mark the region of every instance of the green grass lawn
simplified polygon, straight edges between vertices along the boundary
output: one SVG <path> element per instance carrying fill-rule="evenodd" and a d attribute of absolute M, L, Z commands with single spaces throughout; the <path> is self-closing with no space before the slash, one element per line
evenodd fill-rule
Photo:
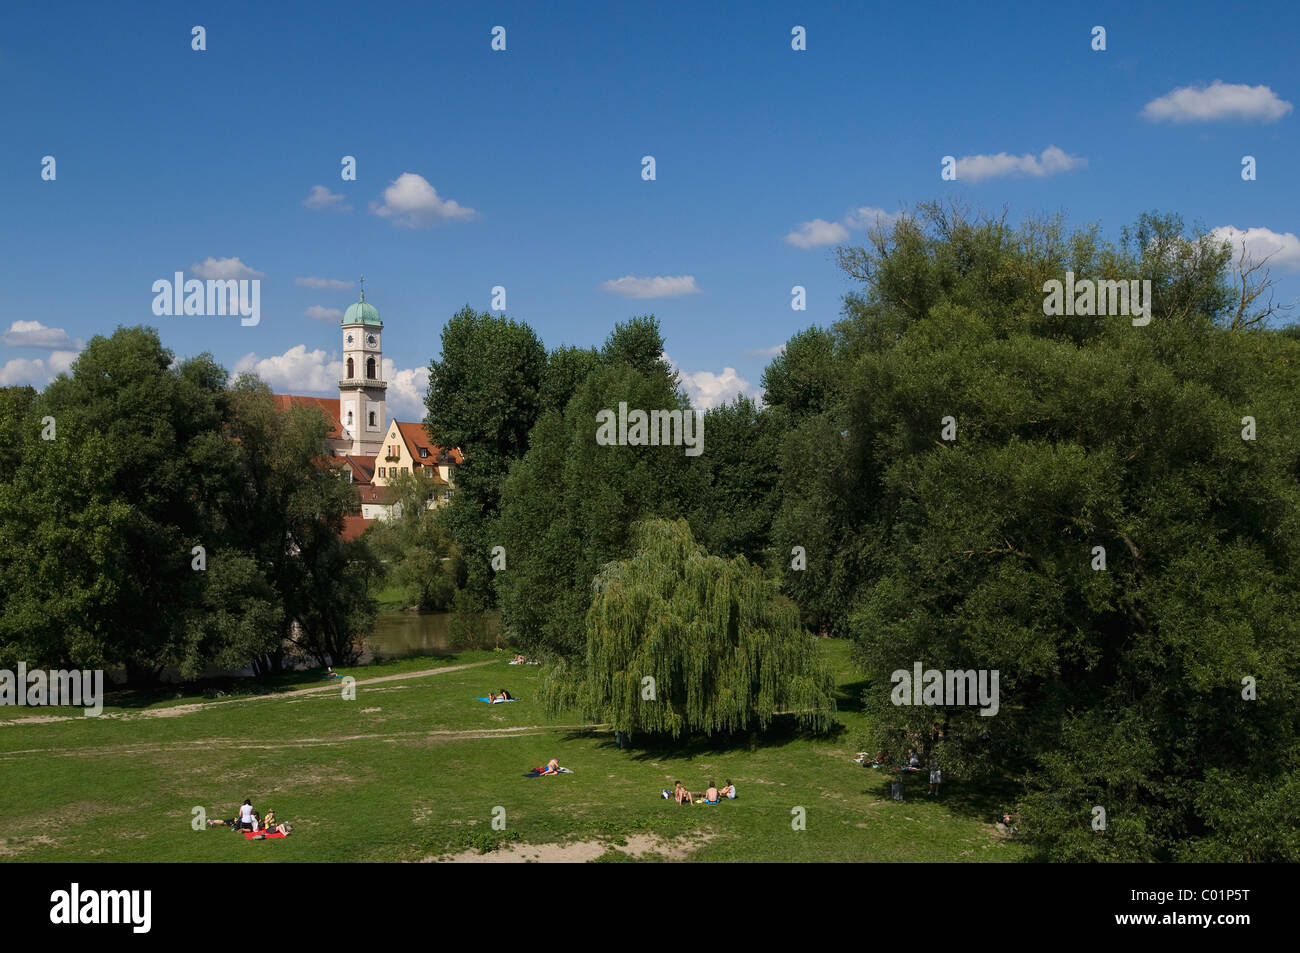
<path fill-rule="evenodd" d="M 114 697 L 101 718 L 38 721 L 39 715 L 80 714 L 74 709 L 0 709 L 0 735 L 0 861 L 415 861 L 504 840 L 540 845 L 592 840 L 615 845 L 631 834 L 651 835 L 700 861 L 1012 861 L 1024 858 L 1023 846 L 999 837 L 988 821 L 997 806 L 951 782 L 941 800 L 927 799 L 924 775 L 911 779 L 905 802 L 891 801 L 881 775 L 850 762 L 867 722 L 856 706 L 857 680 L 844 643 L 822 640 L 841 687 L 840 728 L 830 737 L 813 737 L 782 721 L 761 735 L 696 740 L 617 749 L 610 731 L 584 724 L 575 712 L 547 718 L 534 702 L 537 667 L 506 665 L 509 653 L 469 652 L 452 657 L 404 659 L 340 672 L 357 677 L 356 700 L 344 700 L 338 683 L 323 684 L 315 673 L 284 676 L 269 690 L 215 699 Z M 203 806 L 209 817 L 230 818 L 244 798 L 294 824 L 294 835 L 282 841 L 249 841 L 222 828 L 192 830 L 192 808 Z M 731 778 L 741 796 L 718 806 L 682 807 L 659 796 L 678 777 L 693 791 Z M 527 780 L 521 774 L 555 756 L 575 774 Z M 490 707 L 474 698 L 504 687 L 522 701 Z M 505 809 L 505 831 L 492 830 L 493 809 Z M 792 830 L 793 809 L 804 808 L 806 830 Z M 413 673 L 483 662 L 473 667 L 429 676 Z M 292 690 L 324 686 L 326 691 L 294 695 Z M 372 685 L 365 679 L 398 676 Z M 612 851 L 601 859 L 628 859 Z"/>

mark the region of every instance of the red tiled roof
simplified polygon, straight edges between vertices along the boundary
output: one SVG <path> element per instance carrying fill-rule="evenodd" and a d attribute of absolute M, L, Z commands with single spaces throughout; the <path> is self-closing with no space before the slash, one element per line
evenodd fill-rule
<path fill-rule="evenodd" d="M 272 399 L 277 410 L 285 410 L 295 406 L 314 406 L 324 413 L 331 426 L 328 438 L 333 440 L 342 439 L 343 435 L 340 420 L 340 400 L 336 398 L 325 398 L 295 395 L 287 395 L 275 394 Z"/>
<path fill-rule="evenodd" d="M 350 468 L 353 474 L 351 482 L 355 485 L 368 485 L 372 483 L 375 471 L 375 462 L 377 458 L 372 456 L 357 456 L 347 454 L 336 456 L 328 456 L 324 458 L 328 466 L 339 468 Z"/>
<path fill-rule="evenodd" d="M 359 516 L 345 515 L 341 539 L 346 542 L 358 539 L 370 525 L 376 522 L 376 520 L 363 518 Z"/>
<path fill-rule="evenodd" d="M 430 440 L 427 431 L 422 423 L 395 421 L 400 433 L 414 462 L 429 466 L 437 465 L 438 459 L 445 451 Z M 459 449 L 454 449 L 448 452 L 455 464 L 463 464 L 463 457 Z M 418 455 L 421 447 L 427 449 L 429 456 L 422 458 Z"/>
<path fill-rule="evenodd" d="M 358 487 L 361 504 L 370 504 L 391 505 L 394 499 L 394 492 L 391 487 L 381 486 L 365 485 Z"/>

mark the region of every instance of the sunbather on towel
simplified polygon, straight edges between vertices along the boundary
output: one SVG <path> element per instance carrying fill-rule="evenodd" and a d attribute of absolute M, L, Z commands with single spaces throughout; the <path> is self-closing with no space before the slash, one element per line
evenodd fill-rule
<path fill-rule="evenodd" d="M 544 768 L 537 769 L 540 776 L 549 776 L 561 773 L 558 759 L 553 758 L 548 762 Z"/>
<path fill-rule="evenodd" d="M 719 791 L 712 781 L 704 793 L 704 802 L 710 804 L 715 804 L 719 803 L 720 795 Z"/>

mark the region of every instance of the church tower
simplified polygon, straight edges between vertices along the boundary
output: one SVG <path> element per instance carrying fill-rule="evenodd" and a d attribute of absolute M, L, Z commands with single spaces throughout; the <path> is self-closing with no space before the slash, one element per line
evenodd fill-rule
<path fill-rule="evenodd" d="M 351 455 L 376 457 L 380 452 L 388 424 L 385 407 L 386 382 L 382 380 L 382 366 L 381 339 L 383 326 L 378 311 L 364 299 L 364 277 L 359 301 L 348 307 L 342 320 L 344 379 L 340 380 L 339 418 L 345 438 L 352 440 Z"/>

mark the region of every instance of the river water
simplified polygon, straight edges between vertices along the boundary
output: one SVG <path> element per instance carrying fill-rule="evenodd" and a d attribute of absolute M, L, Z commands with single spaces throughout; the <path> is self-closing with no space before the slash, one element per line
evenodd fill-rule
<path fill-rule="evenodd" d="M 419 613 L 399 611 L 382 613 L 377 616 L 371 635 L 367 637 L 360 660 L 362 664 L 372 662 L 377 654 L 384 659 L 423 655 L 448 655 L 458 651 L 477 648 L 495 648 L 500 646 L 499 616 L 495 613 L 484 614 L 485 635 L 477 644 L 454 645 L 450 629 L 451 614 L 446 612 Z"/>

